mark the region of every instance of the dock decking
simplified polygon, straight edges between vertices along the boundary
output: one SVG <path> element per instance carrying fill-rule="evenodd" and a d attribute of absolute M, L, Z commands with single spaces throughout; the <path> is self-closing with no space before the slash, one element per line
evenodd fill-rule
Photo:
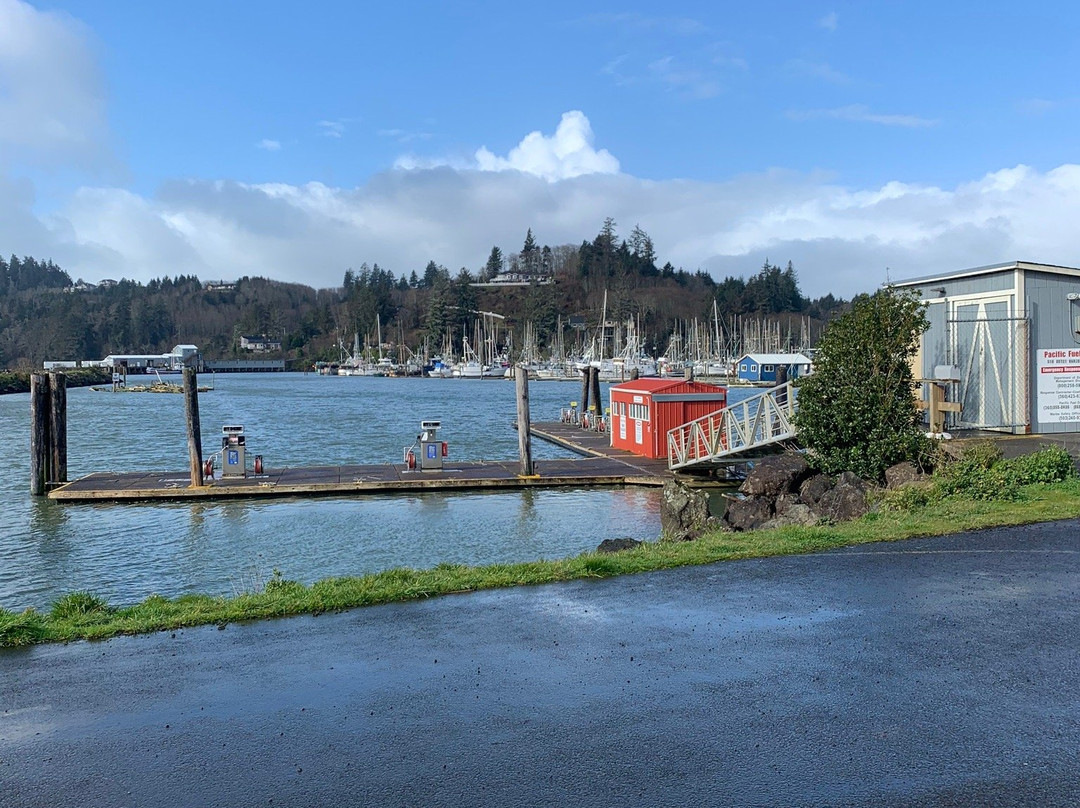
<path fill-rule="evenodd" d="M 575 458 L 534 460 L 534 476 L 519 476 L 519 461 L 447 462 L 441 471 L 408 470 L 403 464 L 375 464 L 267 469 L 263 474 L 213 480 L 201 487 L 192 487 L 185 471 L 155 472 L 94 472 L 48 492 L 51 499 L 68 502 L 209 499 L 347 495 L 365 493 L 392 493 L 457 490 L 491 490 L 533 487 L 637 485 L 658 486 L 673 477 L 665 461 L 644 458 L 609 447 L 607 433 L 595 433 L 562 423 L 535 423 L 530 431 L 538 438 L 558 444 L 586 456 Z"/>

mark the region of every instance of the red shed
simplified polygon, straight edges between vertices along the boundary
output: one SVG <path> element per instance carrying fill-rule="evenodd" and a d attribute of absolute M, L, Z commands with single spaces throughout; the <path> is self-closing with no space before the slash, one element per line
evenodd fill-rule
<path fill-rule="evenodd" d="M 643 378 L 614 385 L 610 389 L 611 446 L 651 458 L 667 458 L 667 432 L 680 425 L 723 409 L 726 405 L 726 389 L 715 385 L 681 379 L 659 378 Z"/>

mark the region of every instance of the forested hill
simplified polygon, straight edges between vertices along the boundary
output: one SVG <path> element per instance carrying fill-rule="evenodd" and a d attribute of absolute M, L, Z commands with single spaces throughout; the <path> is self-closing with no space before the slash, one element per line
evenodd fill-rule
<path fill-rule="evenodd" d="M 166 277 L 142 284 L 127 280 L 104 281 L 96 285 L 75 281 L 54 262 L 30 257 L 0 259 L 0 368 L 39 368 L 43 360 L 99 359 L 111 353 L 164 353 L 180 342 L 197 344 L 205 358 L 241 357 L 240 336 L 267 336 L 282 342 L 282 352 L 269 355 L 295 361 L 298 368 L 318 359 L 338 359 L 341 344 L 351 348 L 355 337 L 374 346 L 378 327 L 384 344 L 418 351 L 460 350 L 463 336 L 472 339 L 474 324 L 486 312 L 518 349 L 523 345 L 527 323 L 541 350 L 555 342 L 560 323 L 565 330 L 571 316 L 583 317 L 592 329 L 604 309 L 609 323 L 633 321 L 651 353 L 663 353 L 673 334 L 701 321 L 703 330 L 715 327 L 714 310 L 725 323 L 771 317 L 779 329 L 795 320 L 812 330 L 845 304 L 829 296 L 813 302 L 801 296 L 794 267 L 763 266 L 745 279 L 730 277 L 717 284 L 707 273 L 656 266 L 652 240 L 636 226 L 629 239 L 617 239 L 610 218 L 595 238 L 580 245 L 540 246 L 530 230 L 520 251 L 507 254 L 494 246 L 486 264 L 474 272 L 462 267 L 456 274 L 432 260 L 423 270 L 397 275 L 376 265 L 344 270 L 342 287 L 317 290 L 307 286 L 248 277 L 226 282 L 206 281 L 193 276 Z M 489 284 L 510 278 L 528 281 L 523 285 Z"/>

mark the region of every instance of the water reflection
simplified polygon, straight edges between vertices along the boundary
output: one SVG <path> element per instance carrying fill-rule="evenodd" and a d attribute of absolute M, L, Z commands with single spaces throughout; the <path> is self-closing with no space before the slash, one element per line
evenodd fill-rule
<path fill-rule="evenodd" d="M 69 515 L 67 509 L 61 504 L 48 499 L 35 497 L 30 499 L 30 527 L 32 534 L 40 540 L 46 540 L 60 537 L 69 521 Z"/>

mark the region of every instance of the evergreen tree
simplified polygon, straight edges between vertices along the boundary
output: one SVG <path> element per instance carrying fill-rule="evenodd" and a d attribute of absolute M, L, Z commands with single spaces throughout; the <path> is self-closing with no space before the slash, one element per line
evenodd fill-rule
<path fill-rule="evenodd" d="M 529 276 L 537 274 L 539 267 L 539 249 L 535 241 L 530 227 L 527 233 L 520 257 L 523 272 Z"/>
<path fill-rule="evenodd" d="M 493 246 L 480 280 L 488 281 L 496 277 L 502 272 L 504 264 L 504 260 L 502 252 L 498 246 Z"/>

